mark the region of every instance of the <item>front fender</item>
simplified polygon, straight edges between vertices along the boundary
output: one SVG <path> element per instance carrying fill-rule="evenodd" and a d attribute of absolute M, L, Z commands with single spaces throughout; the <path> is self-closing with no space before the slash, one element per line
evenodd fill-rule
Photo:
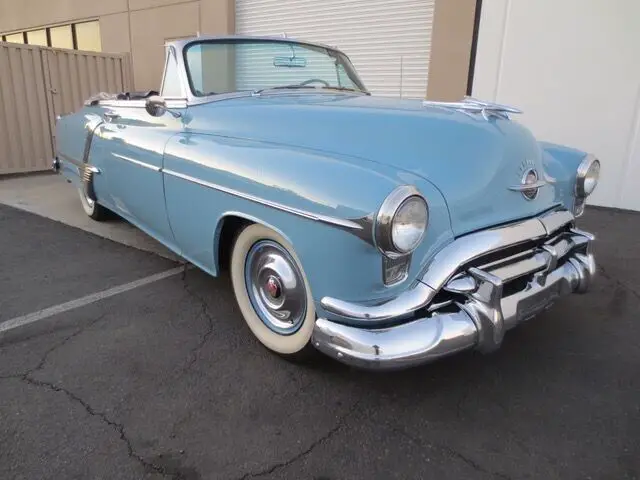
<path fill-rule="evenodd" d="M 545 171 L 556 186 L 556 200 L 569 210 L 572 211 L 574 207 L 575 195 L 575 187 L 578 167 L 587 154 L 582 151 L 564 146 L 547 142 L 539 142 L 542 152 L 542 157 Z"/>
<path fill-rule="evenodd" d="M 214 274 L 218 272 L 217 255 L 221 226 L 227 216 L 236 216 L 267 225 L 282 234 L 293 245 L 307 275 L 315 300 L 330 295 L 357 301 L 391 297 L 415 279 L 430 256 L 452 238 L 448 211 L 442 195 L 428 182 L 412 174 L 364 160 L 300 148 L 201 134 L 181 134 L 171 139 L 166 146 L 164 164 L 167 207 L 172 228 L 187 258 Z M 382 256 L 374 246 L 349 229 L 313 217 L 323 217 L 360 222 L 371 229 L 370 221 L 387 195 L 400 184 L 413 184 L 426 196 L 430 209 L 430 226 L 423 242 L 414 255 L 408 280 L 392 287 L 385 287 L 382 278 Z M 309 217 L 298 212 L 310 212 Z M 184 179 L 197 179 L 199 183 Z"/>

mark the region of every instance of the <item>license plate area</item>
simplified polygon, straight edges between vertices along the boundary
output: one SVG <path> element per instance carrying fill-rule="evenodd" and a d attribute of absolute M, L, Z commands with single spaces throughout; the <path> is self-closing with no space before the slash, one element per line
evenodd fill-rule
<path fill-rule="evenodd" d="M 560 283 L 558 282 L 543 289 L 528 297 L 523 299 L 518 302 L 517 312 L 518 318 L 521 322 L 527 320 L 547 309 L 560 297 Z"/>

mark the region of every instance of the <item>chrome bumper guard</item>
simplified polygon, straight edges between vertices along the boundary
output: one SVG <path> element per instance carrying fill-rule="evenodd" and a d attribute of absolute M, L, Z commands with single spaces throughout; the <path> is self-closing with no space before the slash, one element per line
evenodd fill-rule
<path fill-rule="evenodd" d="M 316 321 L 312 341 L 318 349 L 342 362 L 355 366 L 374 369 L 388 369 L 403 368 L 427 362 L 464 350 L 474 348 L 483 352 L 495 351 L 501 345 L 505 332 L 550 307 L 559 297 L 587 291 L 595 272 L 595 259 L 589 248 L 594 237 L 590 234 L 571 227 L 574 219 L 570 212 L 560 211 L 529 220 L 461 237 L 438 253 L 416 285 L 399 296 L 380 305 L 368 306 L 324 298 L 321 303 L 329 311 L 361 325 L 368 321 L 382 321 L 413 314 L 414 319 L 396 326 L 377 328 L 370 326 L 353 326 L 320 318 Z M 533 241 L 536 246 L 500 257 L 501 250 L 512 249 Z M 493 257 L 486 263 L 482 259 L 489 255 Z"/>

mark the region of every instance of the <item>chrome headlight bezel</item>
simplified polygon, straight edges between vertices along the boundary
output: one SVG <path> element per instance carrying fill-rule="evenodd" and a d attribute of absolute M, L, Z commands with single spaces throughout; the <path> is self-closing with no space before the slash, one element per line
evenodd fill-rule
<path fill-rule="evenodd" d="M 580 198 L 585 198 L 592 194 L 598 184 L 600 173 L 600 162 L 593 154 L 587 154 L 578 167 L 576 176 L 575 195 Z M 593 174 L 592 168 L 597 168 L 595 183 L 590 189 L 586 188 L 586 181 L 589 174 Z"/>
<path fill-rule="evenodd" d="M 402 185 L 393 190 L 386 198 L 378 211 L 374 226 L 374 238 L 376 246 L 381 253 L 390 258 L 397 258 L 397 257 L 411 254 L 420 244 L 428 227 L 429 219 L 429 210 L 428 203 L 424 197 L 417 188 L 411 185 Z M 417 199 L 423 203 L 425 208 L 425 227 L 420 236 L 413 246 L 407 250 L 402 250 L 397 247 L 393 238 L 393 226 L 396 215 L 405 204 L 413 198 Z"/>

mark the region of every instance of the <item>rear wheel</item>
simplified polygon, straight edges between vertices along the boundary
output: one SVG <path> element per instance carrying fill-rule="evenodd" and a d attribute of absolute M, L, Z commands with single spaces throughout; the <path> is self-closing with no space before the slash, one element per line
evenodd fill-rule
<path fill-rule="evenodd" d="M 107 218 L 108 214 L 108 210 L 103 207 L 93 200 L 88 197 L 82 188 L 79 188 L 78 190 L 81 202 L 83 209 L 88 216 L 94 220 L 101 221 Z"/>
<path fill-rule="evenodd" d="M 231 259 L 231 275 L 235 296 L 246 323 L 260 342 L 270 350 L 288 359 L 295 360 L 305 360 L 316 353 L 310 342 L 316 317 L 313 299 L 310 289 L 299 260 L 292 247 L 281 235 L 262 225 L 254 224 L 246 227 L 239 233 L 234 244 Z"/>

